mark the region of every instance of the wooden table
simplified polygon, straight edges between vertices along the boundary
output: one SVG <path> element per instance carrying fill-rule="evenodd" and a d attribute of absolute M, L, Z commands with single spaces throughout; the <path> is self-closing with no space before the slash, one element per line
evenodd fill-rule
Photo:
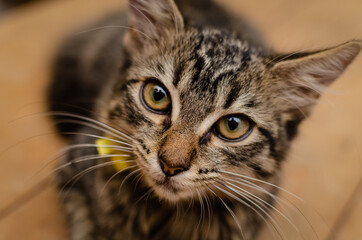
<path fill-rule="evenodd" d="M 39 2 L 6 13 L 0 16 L 0 186 L 0 240 L 25 239 L 65 239 L 65 231 L 57 197 L 53 186 L 49 182 L 54 162 L 41 169 L 49 159 L 63 144 L 53 133 L 52 125 L 45 116 L 39 113 L 46 111 L 44 94 L 49 80 L 51 61 L 58 46 L 67 35 L 86 23 L 116 8 L 123 8 L 126 2 L 118 0 L 56 0 Z M 284 169 L 283 187 L 301 197 L 305 201 L 291 200 L 303 212 L 321 239 L 362 239 L 362 149 L 362 59 L 360 55 L 356 61 L 321 100 L 312 117 L 302 124 L 300 134 L 294 145 L 290 158 Z M 272 0 L 247 1 L 243 0 L 219 0 L 227 7 L 237 14 L 243 14 L 259 28 L 273 47 L 281 51 L 293 51 L 314 48 L 325 47 L 352 39 L 362 39 L 362 0 Z M 306 239 L 316 239 L 312 230 L 299 212 L 290 208 L 289 214 Z M 288 239 L 298 239 L 298 234 L 279 217 L 278 219 Z M 260 239 L 273 239 L 267 229 L 261 234 Z"/>

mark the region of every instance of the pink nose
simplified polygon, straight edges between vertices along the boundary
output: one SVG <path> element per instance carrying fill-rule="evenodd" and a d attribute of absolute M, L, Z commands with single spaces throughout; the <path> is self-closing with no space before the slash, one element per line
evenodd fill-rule
<path fill-rule="evenodd" d="M 166 176 L 172 176 L 176 175 L 181 172 L 187 170 L 186 168 L 178 167 L 168 167 L 167 165 L 164 161 L 160 159 L 160 163 L 162 171 L 163 171 Z"/>

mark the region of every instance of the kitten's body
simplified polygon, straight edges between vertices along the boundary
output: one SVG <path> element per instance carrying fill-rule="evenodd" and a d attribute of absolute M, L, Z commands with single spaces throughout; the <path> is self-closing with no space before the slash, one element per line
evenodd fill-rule
<path fill-rule="evenodd" d="M 237 180 L 236 173 L 267 181 L 272 184 L 278 184 L 280 167 L 299 124 L 319 94 L 311 93 L 309 89 L 317 87 L 328 84 L 343 70 L 359 51 L 359 44 L 340 47 L 325 56 L 343 54 L 343 60 L 336 57 L 335 66 L 342 68 L 329 79 L 321 78 L 321 72 L 332 76 L 333 70 L 325 69 L 309 73 L 317 82 L 311 82 L 309 88 L 289 82 L 279 83 L 279 79 L 291 79 L 295 68 L 301 71 L 297 73 L 307 75 L 309 54 L 300 55 L 301 60 L 296 67 L 292 57 L 280 57 L 273 61 L 275 56 L 269 52 L 255 32 L 242 21 L 232 16 L 210 1 L 176 1 L 183 19 L 179 19 L 175 9 L 172 14 L 170 35 L 164 18 L 161 22 L 151 9 L 143 12 L 142 4 L 152 4 L 136 0 L 131 2 L 140 8 L 134 8 L 131 17 L 146 17 L 141 24 L 133 20 L 131 29 L 122 28 L 128 24 L 126 15 L 116 14 L 94 27 L 114 26 L 81 34 L 71 39 L 61 51 L 56 66 L 55 81 L 50 90 L 51 109 L 57 111 L 68 111 L 90 117 L 127 131 L 136 143 L 133 147 L 138 172 L 126 171 L 116 175 L 113 166 L 102 159 L 80 161 L 61 169 L 59 180 L 71 239 L 175 239 L 253 239 L 270 211 L 270 205 L 253 203 L 235 190 L 235 186 L 240 188 L 240 181 L 232 185 L 224 179 Z M 150 115 L 139 105 L 137 87 L 149 77 L 161 79 L 172 95 L 172 114 L 167 117 Z M 246 139 L 238 143 L 222 142 L 212 131 L 209 118 L 216 120 L 223 115 L 240 113 L 253 119 L 253 130 Z M 94 144 L 95 140 L 90 134 L 104 136 L 105 132 L 85 124 L 60 125 L 61 131 L 79 131 L 80 135 L 68 139 L 73 144 Z M 185 156 L 189 165 L 181 174 L 169 177 L 163 175 L 157 158 L 164 158 L 163 153 L 169 161 L 185 161 L 178 156 Z M 256 182 L 243 188 L 271 205 L 276 189 L 267 184 L 262 185 L 263 190 L 255 191 Z M 80 160 L 82 156 L 97 154 L 95 148 L 82 148 L 69 151 L 62 163 Z M 142 26 L 151 23 L 148 28 L 155 27 L 162 38 L 157 35 L 157 46 L 139 33 L 157 34 Z M 324 55 L 313 55 L 312 61 L 324 61 Z M 169 190 L 168 183 L 175 189 L 184 187 L 192 190 Z M 167 0 L 159 0 L 160 4 L 172 4 Z M 80 172 L 91 169 L 78 178 Z M 96 169 L 96 164 L 104 164 Z M 225 179 L 225 171 L 230 171 Z M 126 47 L 122 47 L 123 40 Z"/>

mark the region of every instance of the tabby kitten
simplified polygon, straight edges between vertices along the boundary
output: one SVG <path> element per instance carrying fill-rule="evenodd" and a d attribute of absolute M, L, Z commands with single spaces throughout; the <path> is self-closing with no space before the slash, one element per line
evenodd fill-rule
<path fill-rule="evenodd" d="M 323 90 L 339 77 L 360 51 L 362 43 L 353 41 L 325 50 L 281 55 L 269 50 L 254 31 L 242 20 L 231 15 L 210 0 L 129 0 L 129 16 L 118 13 L 98 23 L 101 28 L 76 36 L 65 44 L 56 63 L 55 78 L 49 91 L 50 105 L 56 120 L 60 120 L 59 129 L 66 135 L 70 145 L 66 155 L 62 160 L 58 177 L 63 206 L 66 214 L 70 240 L 99 239 L 189 239 L 253 239 L 264 222 L 268 222 L 280 231 L 270 215 L 277 194 L 280 169 L 301 121 L 307 117 Z M 100 140 L 104 144 L 94 144 Z"/>

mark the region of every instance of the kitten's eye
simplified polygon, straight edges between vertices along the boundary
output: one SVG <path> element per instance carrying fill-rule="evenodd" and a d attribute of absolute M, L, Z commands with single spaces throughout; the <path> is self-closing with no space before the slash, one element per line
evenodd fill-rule
<path fill-rule="evenodd" d="M 246 117 L 242 115 L 229 115 L 223 117 L 219 119 L 214 128 L 215 133 L 222 139 L 225 140 L 235 141 L 239 141 L 244 139 L 250 134 L 252 127 L 251 121 Z"/>
<path fill-rule="evenodd" d="M 156 113 L 163 114 L 168 113 L 171 107 L 171 100 L 168 92 L 166 88 L 160 82 L 153 80 L 152 81 L 146 82 L 141 91 L 141 98 L 142 102 L 148 110 L 149 110 Z"/>

